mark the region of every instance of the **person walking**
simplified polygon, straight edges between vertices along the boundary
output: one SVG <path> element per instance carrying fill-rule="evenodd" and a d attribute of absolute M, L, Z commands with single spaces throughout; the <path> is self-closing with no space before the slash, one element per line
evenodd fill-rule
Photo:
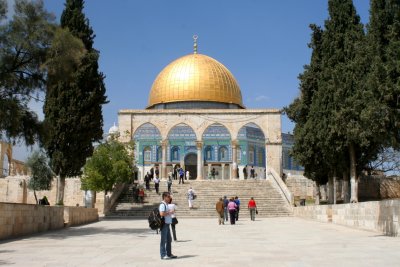
<path fill-rule="evenodd" d="M 174 212 L 175 211 L 170 211 L 168 207 L 169 199 L 171 198 L 170 193 L 166 192 L 162 192 L 162 201 L 159 206 L 159 208 L 160 216 L 164 218 L 164 223 L 161 228 L 160 253 L 161 259 L 164 260 L 176 258 L 178 257 L 174 255 L 172 253 L 171 243 L 172 243 L 170 230 L 170 226 L 172 222 L 172 218 L 171 216 Z"/>
<path fill-rule="evenodd" d="M 250 177 L 254 179 L 255 177 L 255 171 L 254 166 L 252 166 L 250 172 Z"/>
<path fill-rule="evenodd" d="M 190 187 L 187 193 L 188 202 L 190 210 L 191 209 L 193 209 L 193 201 L 195 198 L 195 193 L 193 189 L 191 188 L 193 187 Z"/>
<path fill-rule="evenodd" d="M 183 185 L 184 183 L 184 172 L 182 168 L 180 168 L 179 171 L 179 184 L 181 184 L 181 180 Z"/>
<path fill-rule="evenodd" d="M 235 218 L 237 222 L 239 217 L 240 205 L 241 203 L 239 198 L 237 197 L 239 196 L 236 196 L 234 201 L 237 207 L 236 209 L 236 213 Z"/>
<path fill-rule="evenodd" d="M 228 209 L 230 216 L 230 221 L 231 225 L 235 224 L 236 216 L 236 209 L 237 207 L 235 201 L 234 203 L 234 198 L 232 197 L 229 201 L 228 205 Z"/>
<path fill-rule="evenodd" d="M 176 203 L 175 205 L 172 201 L 172 197 L 171 196 L 169 200 L 168 209 L 172 212 L 173 210 L 173 213 L 171 215 L 172 221 L 171 225 L 171 229 L 173 234 L 173 237 L 174 241 L 177 241 L 176 232 L 176 228 L 175 228 L 178 221 L 176 217 Z"/>
<path fill-rule="evenodd" d="M 257 210 L 257 206 L 255 201 L 253 197 L 252 196 L 248 203 L 248 208 L 250 212 L 250 216 L 252 221 L 255 221 L 255 217 Z"/>
<path fill-rule="evenodd" d="M 150 190 L 150 176 L 149 172 L 147 172 L 144 178 L 145 182 L 146 190 Z"/>
<path fill-rule="evenodd" d="M 218 215 L 218 219 L 219 225 L 224 224 L 224 203 L 222 198 L 220 198 L 218 202 L 216 204 L 216 210 Z"/>
<path fill-rule="evenodd" d="M 186 172 L 186 180 L 189 180 L 190 178 L 190 173 L 188 169 Z"/>
<path fill-rule="evenodd" d="M 244 179 L 247 179 L 248 178 L 247 165 L 245 165 L 245 168 L 244 166 L 243 171 Z"/>
<path fill-rule="evenodd" d="M 224 204 L 224 217 L 225 221 L 228 221 L 228 213 L 229 215 L 228 210 L 228 206 L 227 208 L 229 201 L 227 198 L 227 196 L 224 196 L 223 202 Z"/>
<path fill-rule="evenodd" d="M 211 171 L 212 180 L 213 178 L 215 180 L 216 171 L 214 167 Z"/>
<path fill-rule="evenodd" d="M 138 198 L 139 196 L 139 201 L 140 203 L 144 203 L 144 199 L 145 193 L 143 188 L 142 187 L 139 189 Z"/>
<path fill-rule="evenodd" d="M 159 194 L 159 185 L 160 181 L 158 177 L 156 175 L 153 180 L 154 182 L 156 193 Z"/>
<path fill-rule="evenodd" d="M 170 192 L 171 194 L 172 180 L 171 176 L 170 175 L 168 178 L 167 185 L 169 194 Z"/>

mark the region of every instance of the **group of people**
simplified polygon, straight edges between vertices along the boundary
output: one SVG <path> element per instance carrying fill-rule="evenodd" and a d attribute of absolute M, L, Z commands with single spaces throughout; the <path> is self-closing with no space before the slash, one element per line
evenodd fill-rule
<path fill-rule="evenodd" d="M 254 166 L 251 166 L 250 173 L 250 178 L 251 178 L 255 179 L 257 176 L 257 174 L 255 172 Z M 243 173 L 244 179 L 248 179 L 248 165 L 246 165 L 243 169 Z"/>
<path fill-rule="evenodd" d="M 224 224 L 228 221 L 228 216 L 230 220 L 230 224 L 235 224 L 235 222 L 239 220 L 239 214 L 240 210 L 241 202 L 238 196 L 232 197 L 228 200 L 227 196 L 224 196 L 224 198 L 221 198 L 217 201 L 216 206 L 216 210 L 218 215 L 218 219 L 219 225 Z M 256 213 L 258 212 L 256 203 L 253 197 L 252 196 L 248 203 L 248 209 L 250 212 L 250 217 L 253 222 L 254 222 Z"/>
<path fill-rule="evenodd" d="M 184 180 L 188 180 L 190 177 L 190 172 L 188 170 L 184 171 L 183 168 L 182 168 L 177 165 L 176 165 L 173 170 L 169 175 L 169 176 L 173 175 L 172 176 L 174 180 L 178 180 L 178 176 L 179 178 L 179 184 L 184 184 Z"/>

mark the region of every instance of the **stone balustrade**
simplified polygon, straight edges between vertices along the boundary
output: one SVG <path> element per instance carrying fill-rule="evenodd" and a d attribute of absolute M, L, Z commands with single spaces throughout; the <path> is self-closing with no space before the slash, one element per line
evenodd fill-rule
<path fill-rule="evenodd" d="M 311 219 L 323 222 L 333 223 L 367 230 L 377 231 L 389 236 L 400 236 L 399 230 L 400 226 L 399 218 L 400 216 L 400 199 L 393 200 L 389 200 L 354 203 L 349 204 L 327 205 L 317 205 L 293 208 L 294 216 Z"/>

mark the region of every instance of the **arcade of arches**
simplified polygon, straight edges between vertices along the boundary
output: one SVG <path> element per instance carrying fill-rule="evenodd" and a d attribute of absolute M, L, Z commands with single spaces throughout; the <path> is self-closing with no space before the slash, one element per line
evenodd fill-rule
<path fill-rule="evenodd" d="M 208 179 L 213 167 L 217 172 L 216 179 L 245 179 L 243 169 L 247 167 L 247 173 L 250 177 L 250 170 L 253 166 L 256 178 L 265 178 L 270 167 L 280 174 L 282 172 L 281 159 L 282 150 L 280 126 L 280 110 L 188 110 L 179 112 L 175 110 L 125 110 L 119 112 L 119 132 L 130 132 L 134 134 L 120 137 L 128 141 L 131 137 L 135 142 L 135 156 L 139 170 L 139 177 L 143 178 L 146 173 L 152 168 L 159 168 L 161 178 L 166 178 L 168 173 L 177 165 L 189 170 L 191 179 Z"/>

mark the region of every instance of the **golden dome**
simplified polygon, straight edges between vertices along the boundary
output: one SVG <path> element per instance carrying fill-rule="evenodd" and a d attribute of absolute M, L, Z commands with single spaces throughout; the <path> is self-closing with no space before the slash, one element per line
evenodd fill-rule
<path fill-rule="evenodd" d="M 231 72 L 225 66 L 214 59 L 205 55 L 199 54 L 189 54 L 174 61 L 167 66 L 159 73 L 152 86 L 149 97 L 148 109 L 158 104 L 177 102 L 191 102 L 195 101 L 235 104 L 243 108 L 241 92 L 239 86 Z"/>

